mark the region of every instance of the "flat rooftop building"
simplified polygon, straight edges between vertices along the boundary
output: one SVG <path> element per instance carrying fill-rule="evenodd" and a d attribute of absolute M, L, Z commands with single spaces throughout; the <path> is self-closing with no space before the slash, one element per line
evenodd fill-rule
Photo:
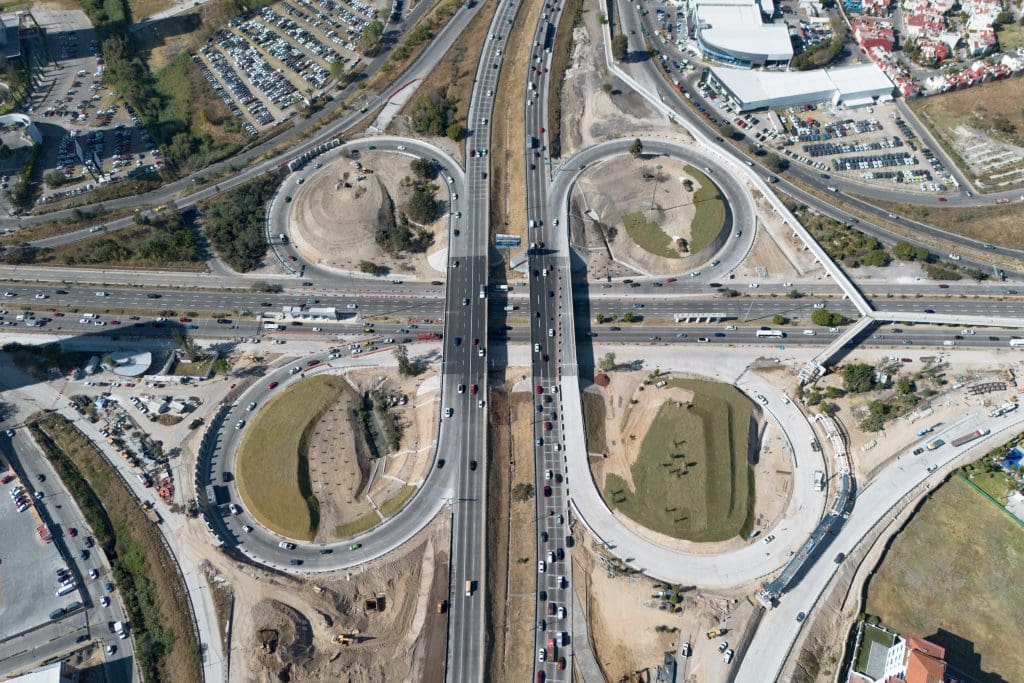
<path fill-rule="evenodd" d="M 690 22 L 692 35 L 706 58 L 740 67 L 765 67 L 786 68 L 793 56 L 793 49 L 788 26 L 784 24 L 773 24 L 764 22 L 764 15 L 771 16 L 775 4 L 768 0 L 694 0 L 690 3 Z"/>
<path fill-rule="evenodd" d="M 867 63 L 828 69 L 798 72 L 761 72 L 712 66 L 706 73 L 708 83 L 722 92 L 726 98 L 739 112 L 765 108 L 773 109 L 828 101 L 837 106 L 855 107 L 892 99 L 894 86 L 882 70 L 872 63 Z"/>

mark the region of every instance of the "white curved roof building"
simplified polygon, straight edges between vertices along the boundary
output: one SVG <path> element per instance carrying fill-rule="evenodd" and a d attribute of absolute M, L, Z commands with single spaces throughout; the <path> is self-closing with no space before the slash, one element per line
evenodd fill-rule
<path fill-rule="evenodd" d="M 694 0 L 690 4 L 690 24 L 692 35 L 706 58 L 739 67 L 765 67 L 786 68 L 794 55 L 788 25 L 765 23 L 763 15 L 771 16 L 775 5 L 768 0 Z"/>

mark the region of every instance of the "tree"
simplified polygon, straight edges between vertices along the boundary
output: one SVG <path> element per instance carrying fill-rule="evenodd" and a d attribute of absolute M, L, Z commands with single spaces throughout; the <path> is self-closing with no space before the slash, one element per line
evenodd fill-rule
<path fill-rule="evenodd" d="M 722 123 L 717 128 L 719 135 L 724 138 L 730 138 L 733 136 L 734 130 L 730 124 L 726 123 Z"/>
<path fill-rule="evenodd" d="M 412 362 L 409 357 L 407 348 L 403 343 L 394 347 L 393 354 L 397 362 L 399 373 L 404 376 L 414 376 L 419 374 L 419 368 L 416 363 Z"/>
<path fill-rule="evenodd" d="M 641 140 L 637 137 L 630 146 L 629 151 L 631 155 L 635 158 L 640 158 L 643 153 L 643 145 Z"/>
<path fill-rule="evenodd" d="M 403 209 L 408 218 L 415 223 L 422 225 L 432 223 L 438 216 L 440 209 L 440 204 L 434 197 L 437 189 L 435 185 L 427 183 L 417 183 L 412 194 Z"/>
<path fill-rule="evenodd" d="M 359 47 L 365 55 L 372 56 L 379 50 L 383 33 L 383 24 L 378 20 L 373 20 L 365 28 L 359 42 Z"/>
<path fill-rule="evenodd" d="M 415 158 L 410 163 L 410 169 L 416 177 L 423 181 L 432 180 L 437 177 L 438 169 L 437 165 L 433 160 L 424 158 Z"/>
<path fill-rule="evenodd" d="M 635 315 L 630 311 L 625 313 L 622 317 L 622 321 L 626 323 L 632 323 L 635 319 Z"/>
<path fill-rule="evenodd" d="M 812 322 L 816 325 L 828 327 L 832 325 L 832 314 L 827 309 L 821 308 L 823 309 L 815 309 L 812 314 L 811 317 Z"/>
<path fill-rule="evenodd" d="M 329 74 L 331 79 L 336 81 L 340 80 L 344 74 L 344 64 L 340 61 L 331 61 L 329 67 Z"/>
<path fill-rule="evenodd" d="M 616 365 L 616 354 L 612 352 L 608 352 L 603 356 L 599 362 L 599 369 L 605 372 L 613 370 Z"/>
<path fill-rule="evenodd" d="M 844 389 L 849 393 L 861 393 L 869 391 L 873 389 L 875 385 L 875 372 L 873 367 L 868 364 L 860 363 L 858 364 L 848 364 L 843 367 L 843 381 Z"/>
<path fill-rule="evenodd" d="M 381 274 L 381 266 L 371 261 L 363 260 L 359 264 L 360 271 L 364 273 L 376 276 Z"/>
<path fill-rule="evenodd" d="M 619 61 L 625 61 L 628 55 L 628 37 L 623 34 L 619 33 L 612 39 L 612 52 L 615 59 Z"/>
<path fill-rule="evenodd" d="M 458 142 L 466 135 L 466 127 L 460 122 L 455 121 L 449 124 L 446 129 L 446 134 L 449 139 Z"/>
<path fill-rule="evenodd" d="M 730 288 L 724 288 L 719 290 L 720 294 L 725 298 L 732 298 L 740 296 L 740 292 L 734 289 Z"/>
<path fill-rule="evenodd" d="M 514 485 L 511 492 L 513 500 L 520 502 L 527 502 L 534 497 L 534 488 L 533 484 L 527 483 L 521 483 Z"/>
<path fill-rule="evenodd" d="M 780 314 L 774 315 L 772 320 L 773 324 L 779 326 L 784 325 L 788 323 L 788 319 Z"/>
<path fill-rule="evenodd" d="M 803 293 L 796 289 L 792 289 L 786 293 L 787 298 L 794 299 L 799 299 L 803 297 Z"/>
<path fill-rule="evenodd" d="M 928 261 L 930 257 L 930 253 L 926 248 L 912 245 L 906 242 L 902 241 L 895 244 L 892 248 L 892 254 L 895 259 L 902 261 Z"/>
<path fill-rule="evenodd" d="M 610 318 L 601 313 L 595 314 L 595 322 L 598 324 L 602 324 L 610 321 Z"/>
<path fill-rule="evenodd" d="M 788 160 L 773 153 L 769 153 L 765 155 L 764 160 L 765 165 L 772 170 L 779 173 L 783 172 L 789 168 L 789 162 Z"/>

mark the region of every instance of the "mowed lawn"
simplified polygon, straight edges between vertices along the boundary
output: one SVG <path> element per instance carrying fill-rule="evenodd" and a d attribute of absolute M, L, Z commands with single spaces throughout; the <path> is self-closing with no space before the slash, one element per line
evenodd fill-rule
<path fill-rule="evenodd" d="M 300 487 L 300 481 L 308 481 L 308 473 L 300 473 L 300 467 L 308 467 L 304 455 L 300 453 L 300 443 L 303 433 L 345 390 L 347 384 L 338 376 L 317 376 L 291 386 L 259 409 L 245 431 L 237 456 L 236 475 L 239 492 L 246 509 L 269 528 L 286 537 L 304 540 L 312 540 L 317 533 L 318 518 Z"/>
<path fill-rule="evenodd" d="M 670 384 L 695 391 L 691 407 L 666 400 L 642 441 L 640 454 L 630 470 L 636 489 L 630 490 L 621 478 L 611 474 L 606 479 L 604 496 L 611 505 L 648 528 L 674 537 L 701 542 L 725 540 L 749 532 L 754 500 L 753 474 L 746 459 L 754 406 L 744 395 L 730 385 L 698 380 L 672 380 Z"/>
<path fill-rule="evenodd" d="M 672 238 L 661 229 L 657 224 L 646 219 L 642 212 L 637 211 L 623 216 L 624 227 L 632 240 L 643 249 L 652 254 L 666 258 L 681 258 L 679 251 L 674 247 Z"/>
<path fill-rule="evenodd" d="M 958 670 L 979 681 L 1024 681 L 1024 648 L 1020 648 L 1019 630 L 1024 612 L 1024 528 L 957 476 L 937 490 L 896 538 L 869 584 L 867 612 L 880 617 L 884 625 L 898 632 L 919 635 L 947 648 L 947 661 Z"/>
<path fill-rule="evenodd" d="M 685 170 L 701 187 L 695 193 L 693 197 L 695 208 L 695 213 L 691 227 L 690 252 L 695 254 L 711 244 L 723 228 L 726 214 L 724 201 L 716 185 L 703 173 L 694 167 L 687 165 Z"/>

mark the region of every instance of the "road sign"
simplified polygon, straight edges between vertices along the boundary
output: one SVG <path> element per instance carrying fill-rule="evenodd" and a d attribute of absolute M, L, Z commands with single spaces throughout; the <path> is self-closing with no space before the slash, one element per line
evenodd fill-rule
<path fill-rule="evenodd" d="M 495 246 L 500 249 L 514 249 L 520 247 L 522 241 L 521 237 L 513 235 L 499 233 L 495 237 Z"/>

